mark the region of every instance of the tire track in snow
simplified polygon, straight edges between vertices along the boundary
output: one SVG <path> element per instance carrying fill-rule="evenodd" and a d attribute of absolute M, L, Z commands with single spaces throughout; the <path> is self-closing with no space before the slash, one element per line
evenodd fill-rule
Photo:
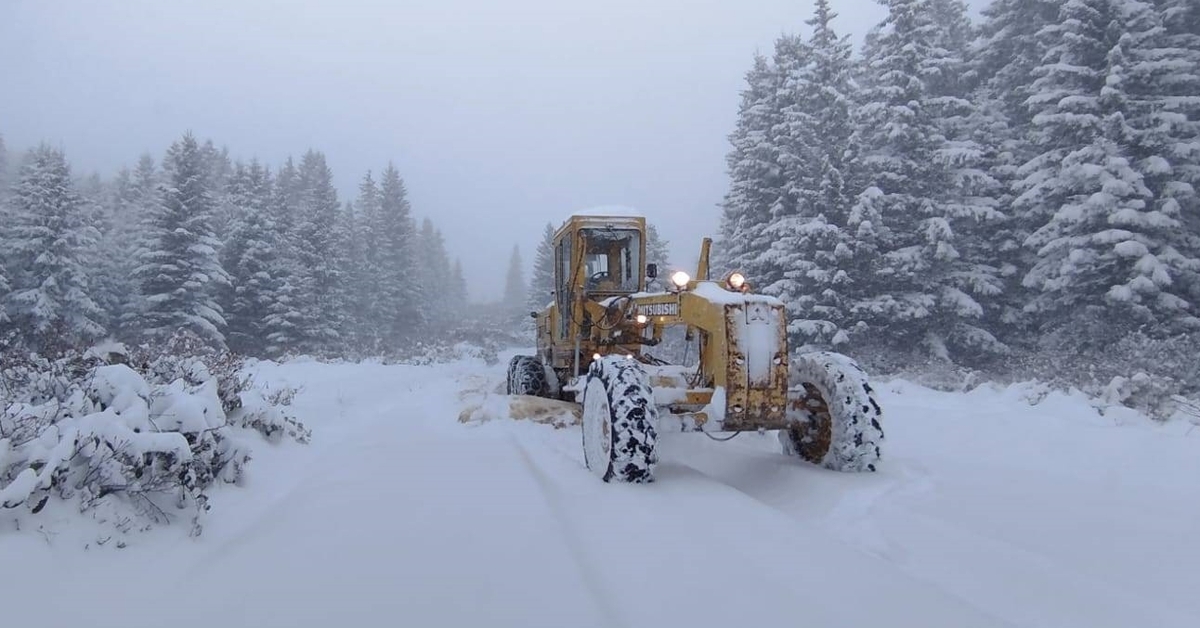
<path fill-rule="evenodd" d="M 602 483 L 585 468 L 574 448 L 566 449 L 565 439 L 550 432 L 520 427 L 510 434 L 559 505 L 577 501 L 586 513 L 593 503 L 599 519 L 617 520 L 621 527 L 612 529 L 619 535 L 590 545 L 603 554 L 588 567 L 604 575 L 624 607 L 628 604 L 643 625 L 654 625 L 647 614 L 679 623 L 680 609 L 668 600 L 687 599 L 706 600 L 709 604 L 688 610 L 695 618 L 681 623 L 777 625 L 780 617 L 763 614 L 778 599 L 805 607 L 804 618 L 818 625 L 844 625 L 845 592 L 829 586 L 830 576 L 813 571 L 809 563 L 834 569 L 833 579 L 853 578 L 882 597 L 877 602 L 922 626 L 1013 626 L 995 615 L 933 583 L 911 576 L 897 568 L 878 569 L 884 562 L 833 536 L 826 541 L 824 531 L 811 522 L 799 521 L 785 512 L 690 466 L 666 460 L 659 465 L 659 482 L 633 487 Z M 667 599 L 647 598 L 627 581 L 630 554 L 650 562 L 633 566 L 655 581 Z M 575 527 L 574 538 L 594 538 L 580 532 L 596 525 L 587 519 Z M 565 486 L 567 472 L 578 479 L 578 488 Z M 774 539 L 801 539 L 800 545 L 778 544 Z M 642 554 L 635 549 L 641 543 L 659 548 Z M 727 587 L 728 582 L 754 583 L 752 587 Z M 755 615 L 767 624 L 755 624 Z"/>
<path fill-rule="evenodd" d="M 1019 615 L 1019 625 L 1068 625 L 1111 626 L 1145 625 L 1146 618 L 1154 618 L 1152 626 L 1191 626 L 1186 613 L 1152 604 L 1124 592 L 1116 583 L 1109 582 L 1029 549 L 980 532 L 946 518 L 919 513 L 887 498 L 908 493 L 923 493 L 933 482 L 923 473 L 915 477 L 924 486 L 908 487 L 904 479 L 891 480 L 883 487 L 838 504 L 827 514 L 832 519 L 822 522 L 810 514 L 798 514 L 793 503 L 773 497 L 769 491 L 747 487 L 744 482 L 728 480 L 676 458 L 670 463 L 732 490 L 803 525 L 820 524 L 860 550 L 895 564 L 914 578 L 941 589 L 980 610 L 1011 621 Z M 969 568 L 964 558 L 982 553 L 987 556 L 978 563 L 988 565 L 987 570 L 1009 572 L 1001 587 L 979 585 L 980 570 Z M 993 603 L 998 588 L 1020 598 L 1019 603 L 1005 604 Z M 1045 617 L 1063 613 L 1055 607 L 1062 598 L 1074 600 L 1064 608 L 1076 610 L 1047 623 Z M 1039 607 L 1035 603 L 1047 591 L 1056 591 L 1056 604 Z M 732 455 L 747 458 L 756 457 L 750 452 L 738 451 Z M 877 517 L 891 522 L 884 528 L 874 522 Z M 965 569 L 960 579 L 946 576 Z M 1079 614 L 1092 615 L 1085 620 Z M 1088 612 L 1093 607 L 1104 610 Z"/>
<path fill-rule="evenodd" d="M 561 496 L 553 485 L 552 481 L 533 459 L 529 451 L 516 435 L 510 432 L 509 438 L 534 482 L 538 487 L 550 511 L 559 523 L 558 529 L 562 534 L 564 542 L 584 581 L 596 603 L 596 607 L 604 614 L 604 625 L 616 628 L 630 625 L 613 606 L 611 600 L 617 599 L 604 583 L 603 579 L 593 566 L 593 559 L 585 553 L 586 540 L 572 521 L 563 505 Z"/>

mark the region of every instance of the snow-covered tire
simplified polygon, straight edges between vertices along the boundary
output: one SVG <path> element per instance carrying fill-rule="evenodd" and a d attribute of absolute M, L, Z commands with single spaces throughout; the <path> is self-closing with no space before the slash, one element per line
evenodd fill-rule
<path fill-rule="evenodd" d="M 612 356 L 599 359 L 592 363 L 586 376 L 582 404 L 582 439 L 586 466 L 605 482 L 636 483 L 648 483 L 654 481 L 654 472 L 657 462 L 656 433 L 657 412 L 647 374 L 637 361 Z"/>
<path fill-rule="evenodd" d="M 815 352 L 798 355 L 791 363 L 792 399 L 789 408 L 790 427 L 780 431 L 778 436 L 785 454 L 798 456 L 821 467 L 844 472 L 872 472 L 878 470 L 884 436 L 881 424 L 882 412 L 866 374 L 856 362 L 846 356 L 831 352 Z"/>
<path fill-rule="evenodd" d="M 516 356 L 511 359 L 508 368 L 506 393 L 512 395 L 526 395 L 542 397 L 548 396 L 548 386 L 545 370 L 539 358 L 532 356 Z"/>

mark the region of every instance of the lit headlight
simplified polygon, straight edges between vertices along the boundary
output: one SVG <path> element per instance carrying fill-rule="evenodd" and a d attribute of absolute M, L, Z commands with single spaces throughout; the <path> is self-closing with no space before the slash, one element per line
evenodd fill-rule
<path fill-rule="evenodd" d="M 677 271 L 671 275 L 671 282 L 677 287 L 681 289 L 687 286 L 690 281 L 690 277 L 689 274 L 683 271 Z"/>
<path fill-rule="evenodd" d="M 737 271 L 729 275 L 727 279 L 727 285 L 731 290 L 740 291 L 745 286 L 746 282 L 745 276 Z"/>
<path fill-rule="evenodd" d="M 649 319 L 647 315 L 643 314 L 637 314 L 635 318 L 637 324 L 641 325 L 645 325 Z"/>

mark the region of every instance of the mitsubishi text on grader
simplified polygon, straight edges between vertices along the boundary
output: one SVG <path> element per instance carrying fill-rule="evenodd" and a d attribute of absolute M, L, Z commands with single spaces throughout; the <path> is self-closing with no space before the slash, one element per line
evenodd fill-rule
<path fill-rule="evenodd" d="M 646 292 L 647 282 L 657 277 L 658 269 L 646 263 L 646 220 L 641 216 L 573 215 L 554 233 L 555 287 L 552 301 L 543 312 L 533 312 L 537 320 L 537 355 L 515 356 L 508 365 L 507 393 L 560 399 L 581 404 L 583 450 L 587 467 L 607 482 L 651 482 L 655 476 L 657 435 L 671 430 L 728 433 L 776 430 L 784 452 L 827 468 L 844 471 L 875 471 L 882 442 L 881 411 L 865 373 L 850 358 L 831 352 L 789 354 L 784 303 L 773 297 L 753 293 L 746 277 L 735 271 L 718 280 L 709 279 L 709 239 L 704 239 L 695 278 L 680 270 L 671 274 L 665 291 Z M 666 327 L 685 326 L 687 341 L 698 345 L 695 366 L 669 364 L 643 351 L 662 343 Z"/>

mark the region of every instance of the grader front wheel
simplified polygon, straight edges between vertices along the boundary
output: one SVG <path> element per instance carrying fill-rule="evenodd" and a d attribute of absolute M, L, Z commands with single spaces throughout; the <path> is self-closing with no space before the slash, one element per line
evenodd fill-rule
<path fill-rule="evenodd" d="M 657 412 L 646 373 L 636 361 L 616 357 L 606 357 L 593 362 L 586 377 L 582 406 L 582 441 L 586 466 L 605 482 L 642 483 L 652 482 L 657 461 L 655 424 Z"/>
<path fill-rule="evenodd" d="M 881 424 L 882 412 L 865 372 L 851 358 L 832 352 L 816 352 L 798 355 L 791 364 L 793 387 L 789 395 L 789 427 L 779 432 L 779 439 L 785 454 L 794 455 L 825 468 L 847 472 L 874 472 L 879 464 L 884 436 Z"/>

